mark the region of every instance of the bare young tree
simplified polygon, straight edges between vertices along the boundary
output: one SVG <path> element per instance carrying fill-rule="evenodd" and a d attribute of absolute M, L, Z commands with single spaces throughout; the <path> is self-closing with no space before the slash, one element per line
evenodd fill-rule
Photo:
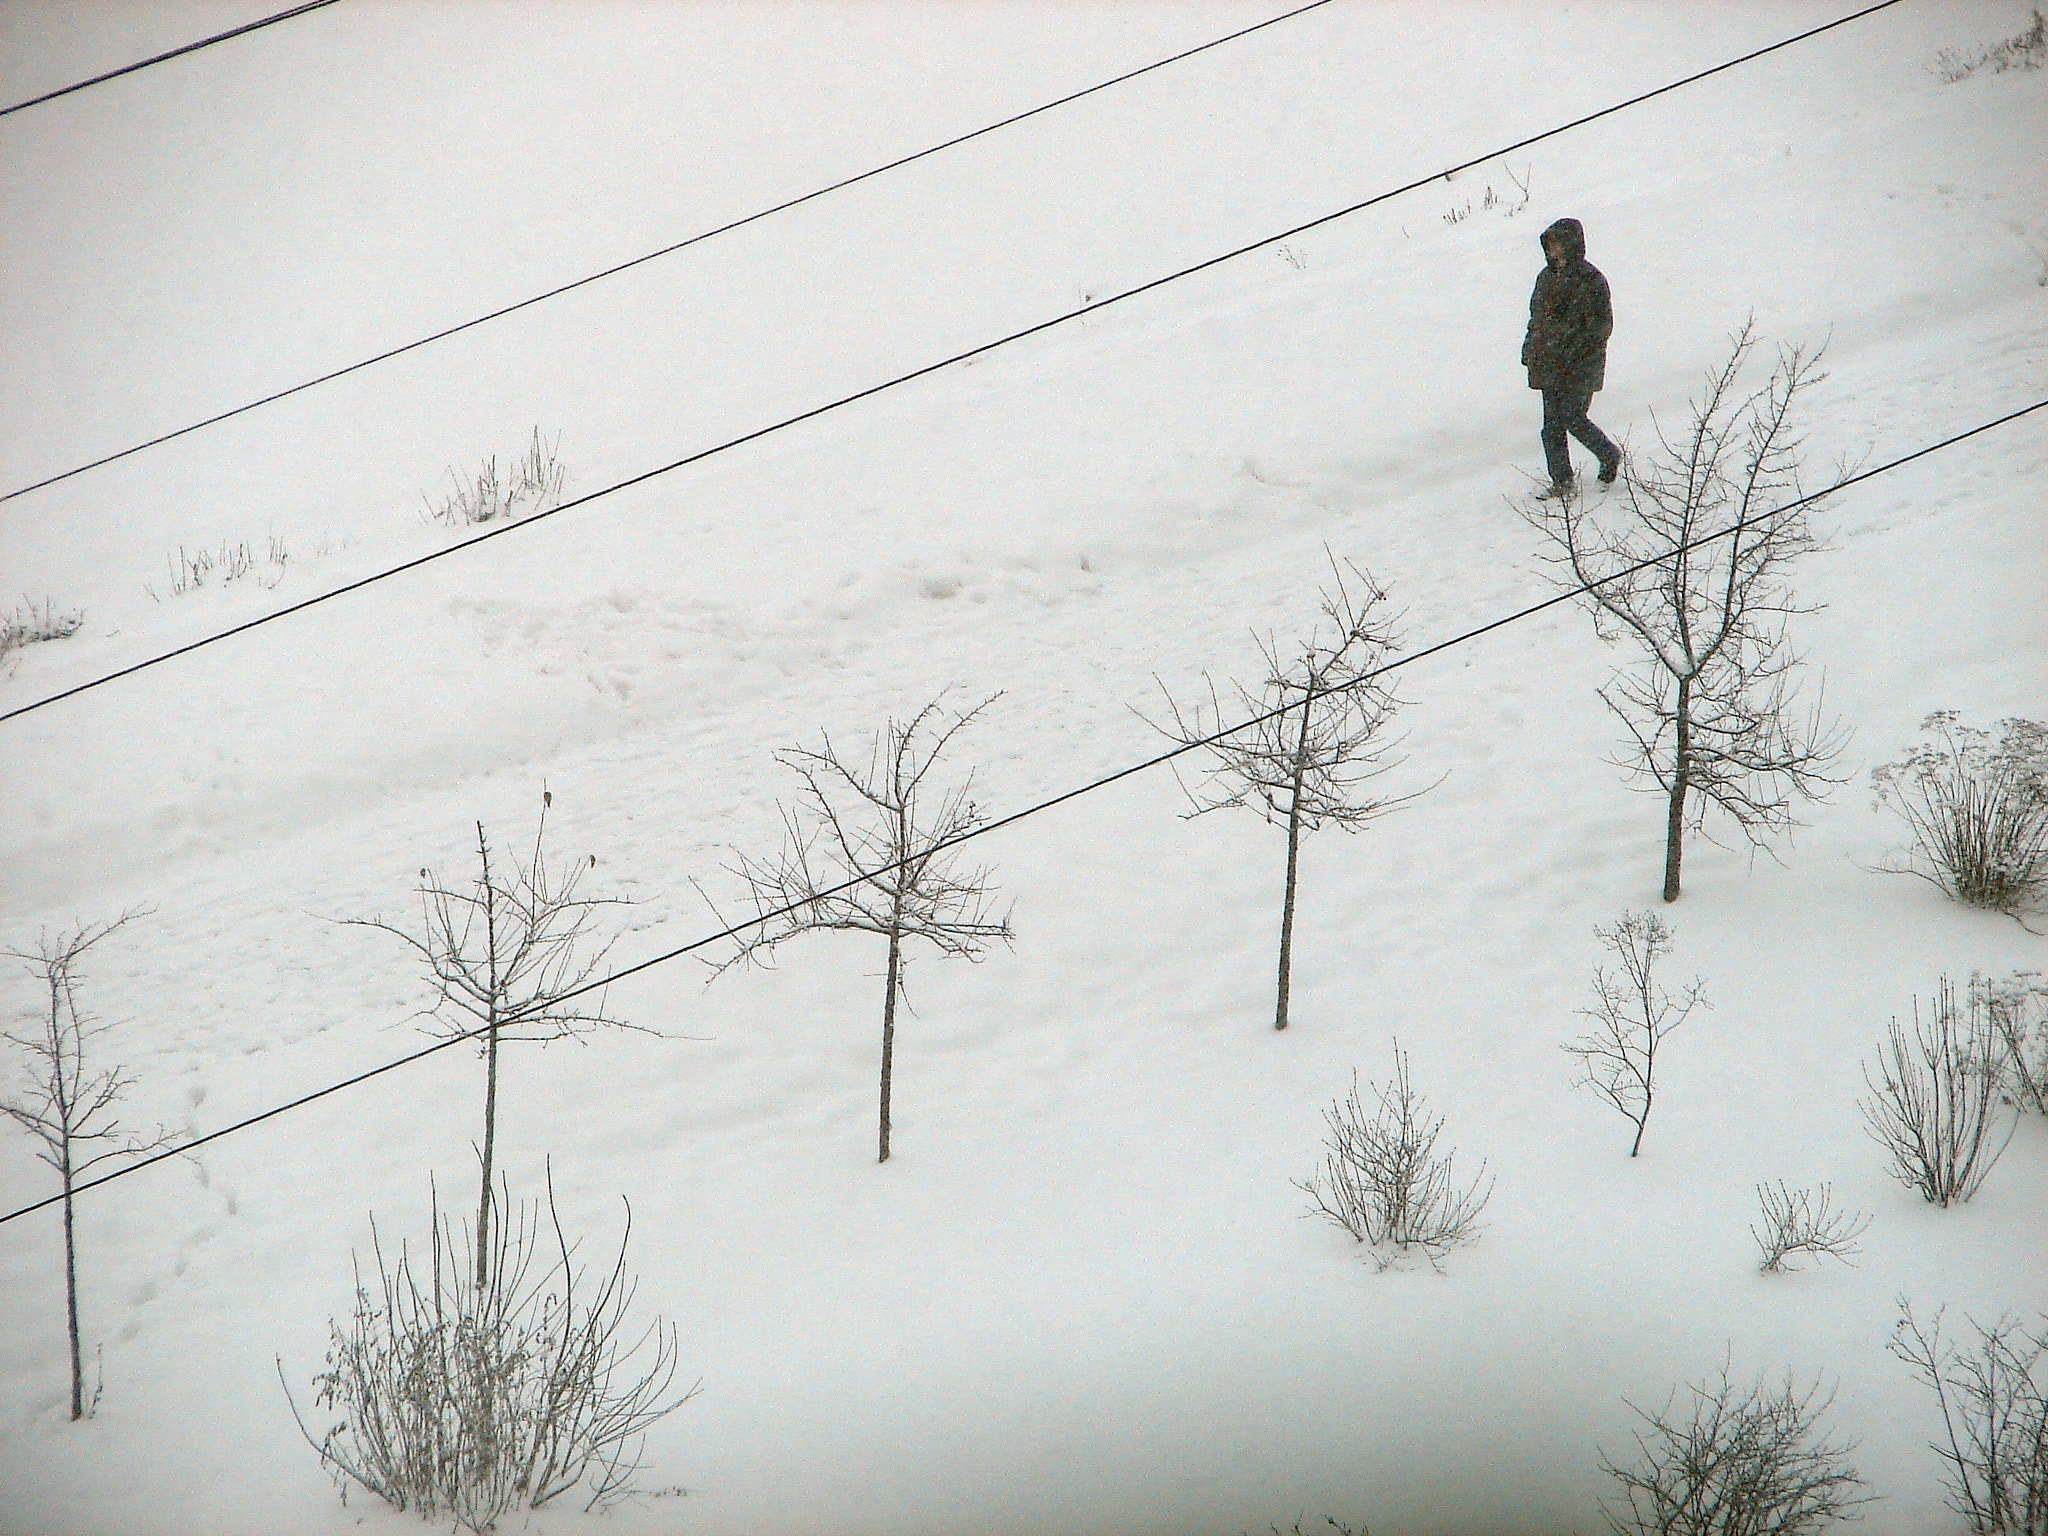
<path fill-rule="evenodd" d="M 1862 1070 L 1871 1095 L 1860 1103 L 1869 1133 L 1889 1154 L 1893 1176 L 1941 1208 L 1969 1200 L 1981 1185 L 2009 1143 L 2017 1122 L 2006 1123 L 2001 1137 L 2001 1048 L 1976 992 L 1961 1006 L 1950 981 L 1940 978 L 1930 1019 L 1922 1020 L 1916 997 L 1910 1033 L 1894 1016 L 1880 1048 L 1875 1077 L 1867 1063 Z"/>
<path fill-rule="evenodd" d="M 1620 1487 L 1620 1498 L 1601 1507 L 1614 1536 L 1803 1536 L 1852 1515 L 1855 1508 L 1870 1501 L 1863 1481 L 1845 1461 L 1853 1447 L 1834 1444 L 1819 1435 L 1819 1423 L 1832 1401 L 1816 1384 L 1802 1391 L 1788 1374 L 1781 1386 L 1737 1388 L 1724 1366 L 1717 1381 L 1686 1387 L 1692 1402 L 1681 1411 L 1673 1398 L 1657 1413 L 1630 1406 L 1647 1428 L 1635 1431 L 1638 1455 L 1629 1466 L 1601 1457 L 1601 1467 Z"/>
<path fill-rule="evenodd" d="M 1303 837 L 1331 825 L 1351 833 L 1435 786 L 1398 796 L 1374 795 L 1366 787 L 1393 767 L 1382 732 L 1403 702 L 1373 676 L 1398 648 L 1381 610 L 1388 594 L 1364 570 L 1332 559 L 1333 584 L 1321 593 L 1321 614 L 1329 628 L 1318 627 L 1284 656 L 1272 636 L 1258 639 L 1268 674 L 1257 692 L 1235 684 L 1233 713 L 1253 718 L 1244 729 L 1212 742 L 1225 723 L 1225 705 L 1212 679 L 1207 702 L 1185 710 L 1168 695 L 1169 723 L 1148 722 L 1181 745 L 1202 742 L 1216 764 L 1209 780 L 1189 794 L 1193 817 L 1220 809 L 1248 807 L 1287 835 L 1274 1028 L 1287 1028 L 1300 848 Z"/>
<path fill-rule="evenodd" d="M 546 790 L 530 854 L 507 871 L 495 857 L 482 822 L 476 824 L 478 868 L 466 889 L 450 887 L 431 869 L 420 870 L 421 922 L 414 932 L 376 918 L 347 920 L 349 925 L 378 929 L 402 940 L 419 958 L 436 1000 L 426 1012 L 430 1033 L 478 1039 L 485 1065 L 485 1097 L 476 1242 L 476 1273 L 485 1275 L 491 1250 L 500 1048 L 505 1043 L 550 1041 L 580 1035 L 600 1026 L 641 1029 L 605 1014 L 601 990 L 593 1003 L 581 1001 L 612 946 L 607 938 L 588 954 L 601 908 L 624 904 L 619 898 L 592 898 L 579 895 L 580 880 L 597 863 L 594 853 L 563 872 L 549 868 L 544 845 L 546 815 L 553 798 Z"/>
<path fill-rule="evenodd" d="M 121 1127 L 115 1108 L 135 1080 L 122 1066 L 97 1067 L 90 1061 L 90 1045 L 107 1030 L 80 1006 L 81 962 L 91 949 L 140 914 L 132 912 L 110 921 L 40 938 L 34 950 L 7 950 L 4 956 L 26 962 L 43 995 L 38 1027 L 31 1033 L 0 1035 L 20 1053 L 29 1080 L 19 1096 L 0 1101 L 2 1113 L 43 1144 L 37 1156 L 54 1170 L 61 1181 L 66 1313 L 71 1375 L 70 1418 L 85 1418 L 73 1193 L 75 1184 L 91 1169 L 108 1160 L 145 1155 L 171 1143 L 166 1131 L 139 1140 Z"/>
<path fill-rule="evenodd" d="M 1799 712 L 1794 677 L 1800 659 L 1789 646 L 1785 621 L 1800 612 L 1786 582 L 1791 564 L 1816 545 L 1800 475 L 1804 438 L 1794 424 L 1795 405 L 1822 380 L 1819 352 L 1783 347 L 1767 385 L 1747 394 L 1740 376 L 1756 342 L 1752 323 L 1744 325 L 1725 363 L 1709 374 L 1686 431 L 1674 439 L 1658 428 L 1656 451 L 1632 457 L 1618 496 L 1588 498 L 1581 494 L 1518 508 L 1549 544 L 1544 558 L 1566 589 L 1594 584 L 1584 597 L 1603 641 L 1632 640 L 1641 654 L 1600 693 L 1630 734 L 1622 765 L 1663 795 L 1666 805 L 1664 901 L 1679 898 L 1684 835 L 1703 829 L 1708 806 L 1723 812 L 1756 849 L 1795 826 L 1794 799 L 1819 797 L 1840 780 L 1828 774 L 1846 733 L 1824 719 L 1819 704 Z M 1700 548 L 1685 547 L 1732 526 L 1738 530 Z"/>
<path fill-rule="evenodd" d="M 993 915 L 990 869 L 962 867 L 950 844 L 985 822 L 970 794 L 973 773 L 943 793 L 927 788 L 927 781 L 951 741 L 1001 695 L 993 695 L 974 708 L 948 717 L 936 698 L 906 721 L 888 720 L 873 739 L 865 767 L 847 763 L 827 735 L 816 749 L 793 747 L 775 754 L 803 782 L 799 801 L 782 808 L 786 837 L 782 850 L 768 861 L 742 857 L 732 870 L 744 882 L 760 923 L 719 969 L 770 955 L 776 946 L 799 933 L 828 928 L 876 934 L 887 940 L 879 1094 L 879 1159 L 890 1157 L 893 1050 L 898 1002 L 902 999 L 909 941 L 924 940 L 943 955 L 977 962 L 991 943 L 1013 939 L 1008 915 Z"/>
<path fill-rule="evenodd" d="M 1936 1394 L 1943 1423 L 1943 1439 L 1930 1445 L 1944 1464 L 1949 1507 L 1968 1521 L 1972 1536 L 2048 1536 L 2048 1316 L 2037 1331 L 2008 1316 L 1988 1327 L 1968 1319 L 1977 1339 L 1973 1352 L 1957 1348 L 1941 1338 L 1942 1308 L 1923 1328 L 1904 1297 L 1899 1298 L 1901 1315 L 1887 1348 Z"/>
<path fill-rule="evenodd" d="M 1451 1248 L 1474 1240 L 1492 1189 L 1482 1162 L 1479 1176 L 1462 1187 L 1454 1177 L 1451 1154 L 1435 1154 L 1444 1118 L 1430 1115 L 1410 1084 L 1407 1056 L 1396 1045 L 1393 1083 L 1375 1086 L 1378 1108 L 1369 1114 L 1361 1101 L 1355 1073 L 1347 1099 L 1323 1111 L 1329 1130 L 1324 1166 L 1312 1179 L 1294 1183 L 1315 1202 L 1309 1215 L 1320 1214 L 1374 1249 L 1379 1268 L 1385 1269 L 1411 1251 L 1420 1251 L 1434 1267 Z"/>
<path fill-rule="evenodd" d="M 1629 1156 L 1637 1156 L 1655 1098 L 1657 1057 L 1667 1037 L 1684 1023 L 1695 1007 L 1706 1006 L 1704 982 L 1697 978 L 1675 997 L 1664 991 L 1655 978 L 1656 964 L 1671 951 L 1672 932 L 1655 913 L 1625 913 L 1613 928 L 1595 928 L 1596 936 L 1621 959 L 1619 974 L 1595 968 L 1596 1004 L 1577 1011 L 1594 1023 L 1593 1031 L 1562 1048 L 1580 1059 L 1583 1073 L 1577 1085 L 1590 1088 L 1636 1126 Z"/>
<path fill-rule="evenodd" d="M 1869 1227 L 1870 1218 L 1857 1213 L 1833 1208 L 1831 1187 L 1824 1181 L 1817 1190 L 1791 1189 L 1781 1180 L 1774 1185 L 1758 1184 L 1757 1190 L 1762 1210 L 1762 1224 L 1749 1227 L 1762 1255 L 1758 1269 L 1767 1275 L 1786 1271 L 1788 1257 L 1803 1253 L 1854 1263 L 1850 1256 L 1857 1251 L 1856 1239 Z"/>

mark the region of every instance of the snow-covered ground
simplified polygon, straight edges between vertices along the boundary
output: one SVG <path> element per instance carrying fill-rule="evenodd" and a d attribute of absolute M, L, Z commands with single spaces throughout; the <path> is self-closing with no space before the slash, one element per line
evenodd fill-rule
<path fill-rule="evenodd" d="M 1444 785 L 1366 835 L 1307 844 L 1292 1029 L 1269 1028 L 1281 847 L 1252 816 L 1188 820 L 1170 774 L 1139 776 L 987 839 L 1018 937 L 978 967 L 920 958 L 897 1045 L 893 1160 L 872 1161 L 880 954 L 851 936 L 791 943 L 774 972 L 658 966 L 612 989 L 613 1011 L 660 1032 L 510 1053 L 499 1155 L 525 1189 L 550 1157 L 565 1213 L 604 1240 L 630 1197 L 641 1307 L 675 1320 L 699 1396 L 655 1432 L 645 1487 L 611 1528 L 723 1536 L 1217 1536 L 1329 1515 L 1379 1533 L 1588 1533 L 1630 1410 L 1715 1369 L 1824 1376 L 1872 1491 L 1871 1536 L 1959 1531 L 1941 1504 L 1931 1402 L 1883 1349 L 1899 1296 L 1987 1316 L 2048 1305 L 2048 1126 L 2027 1123 L 1977 1199 L 1941 1212 L 1889 1180 L 1858 1119 L 1859 1063 L 1939 975 L 2043 964 L 2042 939 L 1874 868 L 1899 841 L 1866 785 L 1931 710 L 2048 717 L 2048 421 L 2039 415 L 1855 488 L 1826 510 L 1797 635 L 1854 734 L 1845 785 L 1776 863 L 1697 843 L 1675 908 L 1674 980 L 1704 976 L 1715 1006 L 1677 1037 L 1641 1159 L 1615 1116 L 1569 1083 L 1600 923 L 1656 903 L 1661 816 L 1605 763 L 1616 729 L 1593 693 L 1619 658 L 1561 608 L 1404 673 L 1407 781 Z M 1876 464 L 2036 399 L 2048 374 L 2048 71 L 1938 81 L 1934 55 L 2019 31 L 2019 5 L 1911 1 L 1731 73 L 306 613 L 2 725 L 1 942 L 148 906 L 87 972 L 110 1050 L 139 1075 L 130 1118 L 199 1133 L 416 1047 L 421 987 L 398 944 L 324 919 L 406 912 L 421 865 L 457 871 L 478 818 L 513 842 L 552 790 L 551 841 L 632 906 L 613 958 L 629 965 L 715 927 L 691 881 L 730 901 L 729 850 L 771 848 L 793 781 L 770 754 L 825 729 L 848 741 L 942 689 L 1003 696 L 961 746 L 998 813 L 1158 750 L 1132 705 L 1255 665 L 1252 632 L 1303 627 L 1331 548 L 1389 584 L 1417 649 L 1548 592 L 1513 506 L 1542 462 L 1516 353 L 1542 225 L 1579 216 L 1620 316 L 1595 419 L 1642 442 L 1751 313 L 1771 341 L 1830 343 L 1811 451 Z M 77 636 L 17 652 L 0 692 L 8 708 L 450 542 L 420 501 L 543 426 L 581 494 L 1827 20 L 1838 4 L 1339 4 L 441 344 L 0 506 L 1 592 L 86 610 Z M 1235 3 L 595 5 L 355 0 L 0 121 L 4 486 L 13 487 L 1244 25 L 1278 8 Z M 286 1412 L 275 1359 L 304 1396 L 370 1228 L 417 1229 L 428 1187 L 470 1178 L 479 1068 L 452 1051 L 83 1198 L 83 1328 L 105 1357 L 99 1416 L 68 1423 L 55 1212 L 0 1227 L 0 1531 L 25 1536 L 415 1529 L 359 1493 L 344 1509 Z M 1398 1040 L 1463 1159 L 1498 1176 L 1483 1238 L 1434 1272 L 1377 1272 L 1289 1186 L 1317 1162 L 1323 1107 Z M 10 101 L 262 13 L 249 4 L 0 7 L 0 94 Z M 1761 1278 L 1747 1232 L 1758 1180 L 1822 1181 L 1873 1218 L 1860 1265 Z M 173 553 L 278 539 L 282 579 L 168 593 Z M 0 1204 L 41 1199 L 48 1175 L 20 1136 L 0 1146 Z"/>

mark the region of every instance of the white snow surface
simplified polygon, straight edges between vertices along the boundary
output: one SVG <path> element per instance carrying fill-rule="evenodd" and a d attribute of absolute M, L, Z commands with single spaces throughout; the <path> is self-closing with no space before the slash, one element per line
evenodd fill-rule
<path fill-rule="evenodd" d="M 873 1160 L 880 954 L 852 935 L 794 941 L 769 972 L 661 964 L 613 988 L 612 1010 L 660 1033 L 508 1051 L 499 1156 L 524 1191 L 550 1158 L 566 1217 L 601 1247 L 631 1200 L 640 1315 L 673 1319 L 698 1396 L 653 1434 L 643 1488 L 603 1528 L 716 1536 L 1217 1536 L 1330 1516 L 1385 1536 L 1588 1532 L 1632 1412 L 1717 1369 L 1823 1379 L 1872 1492 L 1869 1536 L 1961 1531 L 1941 1500 L 1933 1402 L 1883 1349 L 1899 1298 L 1985 1317 L 2048 1308 L 2048 1126 L 2028 1122 L 1977 1199 L 1944 1212 L 1892 1182 L 1859 1124 L 1860 1062 L 1940 976 L 2044 964 L 2041 938 L 1876 868 L 1900 843 L 1867 783 L 1933 709 L 2048 718 L 2048 417 L 2037 415 L 1851 489 L 1819 518 L 1832 547 L 1801 568 L 1799 641 L 1853 735 L 1843 785 L 1776 862 L 1702 842 L 1691 848 L 1670 979 L 1705 977 L 1714 1007 L 1674 1038 L 1642 1157 L 1566 1058 L 1606 921 L 1656 904 L 1662 811 L 1605 761 L 1620 743 L 1595 691 L 1621 658 L 1564 606 L 1408 668 L 1404 784 L 1444 784 L 1363 835 L 1307 843 L 1291 1029 L 1269 1027 L 1281 844 L 1248 813 L 1191 820 L 1169 772 L 1142 774 L 985 839 L 1017 936 L 978 966 L 918 957 L 896 1052 L 894 1157 Z M 1934 55 L 2012 35 L 2023 6 L 1912 0 L 1789 50 L 294 617 L 1 724 L 0 940 L 147 908 L 86 971 L 137 1124 L 201 1133 L 417 1047 L 423 986 L 399 945 L 329 918 L 407 914 L 420 867 L 459 871 L 477 820 L 516 843 L 551 789 L 551 843 L 629 907 L 613 960 L 625 966 L 711 932 L 734 850 L 768 851 L 794 781 L 771 753 L 826 730 L 848 742 L 932 697 L 1001 695 L 958 753 L 998 814 L 1157 751 L 1133 705 L 1255 667 L 1254 634 L 1302 629 L 1331 549 L 1389 585 L 1415 649 L 1548 595 L 1516 499 L 1542 467 L 1517 351 L 1543 225 L 1579 216 L 1619 314 L 1596 420 L 1642 444 L 1751 314 L 1770 342 L 1829 344 L 1810 452 L 1877 464 L 2037 399 L 2048 376 L 2048 71 L 1937 80 Z M 1340 4 L 375 368 L 0 506 L 1 592 L 86 610 L 78 635 L 18 651 L 0 688 L 10 708 L 453 541 L 419 509 L 458 470 L 558 431 L 576 496 L 1302 221 L 1841 14 L 1842 4 Z M 1248 3 L 538 4 L 354 0 L 0 121 L 5 486 L 11 488 L 1270 15 Z M 83 1330 L 105 1373 L 97 1417 L 68 1423 L 57 1211 L 0 1227 L 0 1529 L 12 1536 L 231 1536 L 418 1528 L 359 1491 L 344 1505 L 292 1423 L 275 1363 L 305 1401 L 370 1229 L 416 1231 L 429 1189 L 472 1179 L 481 1073 L 453 1050 L 80 1198 Z M 1482 1239 L 1431 1270 L 1378 1272 L 1294 1190 L 1352 1073 L 1385 1077 L 1397 1038 L 1463 1162 L 1497 1177 Z M 9 101 L 264 13 L 270 4 L 122 3 L 0 8 L 0 91 Z M 1823 1182 L 1873 1220 L 1859 1265 L 1760 1277 L 1749 1235 L 1758 1181 Z M 167 593 L 173 552 L 277 537 L 291 552 L 281 581 Z M 0 1144 L 5 1209 L 51 1192 L 25 1136 Z M 568 1533 L 600 1517 L 550 1508 L 505 1528 Z"/>

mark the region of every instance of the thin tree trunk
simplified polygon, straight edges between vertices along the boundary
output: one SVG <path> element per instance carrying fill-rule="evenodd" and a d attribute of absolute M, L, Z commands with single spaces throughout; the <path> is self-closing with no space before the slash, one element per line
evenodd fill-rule
<path fill-rule="evenodd" d="M 1302 785 L 1305 772 L 1311 704 L 1305 696 L 1290 793 L 1286 869 L 1279 953 L 1275 1030 L 1287 1028 L 1291 983 L 1292 930 L 1295 912 L 1300 834 L 1300 809 Z"/>
<path fill-rule="evenodd" d="M 1642 1115 L 1637 1121 L 1636 1133 L 1628 1156 L 1632 1158 L 1637 1156 L 1645 1131 L 1652 1100 L 1650 1093 L 1646 1091 Z"/>
<path fill-rule="evenodd" d="M 1688 789 L 1690 758 L 1690 699 L 1691 679 L 1681 677 L 1679 681 L 1675 711 L 1676 739 L 1675 760 L 1668 799 L 1666 860 L 1662 898 L 1668 904 L 1679 897 L 1683 843 L 1683 822 L 1685 798 Z"/>
<path fill-rule="evenodd" d="M 500 1013 L 500 990 L 495 925 L 495 890 L 489 860 L 489 851 L 482 823 L 477 823 L 486 921 L 486 936 L 489 995 L 486 1028 L 487 1077 L 479 1211 L 477 1222 L 475 1276 L 480 1293 L 485 1287 L 488 1276 L 489 1232 L 492 1207 Z"/>
<path fill-rule="evenodd" d="M 492 1185 L 494 1158 L 495 1118 L 498 1078 L 499 1030 L 494 1005 L 487 1033 L 487 1075 L 484 1134 L 481 1157 L 482 1171 L 477 1231 L 475 1272 L 479 1290 L 484 1288 L 487 1276 L 489 1225 L 492 1212 Z"/>
<path fill-rule="evenodd" d="M 900 931 L 892 927 L 889 938 L 879 1095 L 879 1162 L 886 1162 L 890 1155 L 890 1110 L 894 1024 L 900 968 Z"/>
<path fill-rule="evenodd" d="M 71 1420 L 76 1421 L 83 1417 L 82 1364 L 77 1296 L 72 1181 L 68 1145 L 63 1160 L 63 1223 L 65 1250 L 65 1272 L 68 1332 L 71 1368 Z"/>

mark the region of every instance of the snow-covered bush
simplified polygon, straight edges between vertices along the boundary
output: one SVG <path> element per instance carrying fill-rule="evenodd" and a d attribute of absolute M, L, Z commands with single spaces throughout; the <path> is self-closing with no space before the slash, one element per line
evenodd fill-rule
<path fill-rule="evenodd" d="M 502 479 L 496 455 L 487 458 L 467 480 L 449 468 L 454 490 L 437 505 L 429 499 L 426 510 L 433 519 L 456 526 L 476 524 L 554 508 L 562 503 L 567 472 L 558 457 L 560 435 L 550 444 L 536 425 L 527 451 L 512 464 Z"/>
<path fill-rule="evenodd" d="M 1785 1272 L 1788 1258 L 1801 1252 L 1851 1262 L 1848 1256 L 1856 1251 L 1856 1240 L 1869 1225 L 1869 1217 L 1833 1208 L 1831 1187 L 1823 1182 L 1816 1191 L 1790 1188 L 1781 1180 L 1774 1186 L 1760 1183 L 1757 1187 L 1763 1222 L 1749 1227 L 1762 1255 L 1758 1268 L 1765 1274 Z"/>
<path fill-rule="evenodd" d="M 181 544 L 173 555 L 166 555 L 169 593 L 175 597 L 210 584 L 224 585 L 247 579 L 268 590 L 277 586 L 282 580 L 292 557 L 285 541 L 272 534 L 265 554 L 259 557 L 246 541 L 224 541 L 215 549 L 202 548 L 190 552 Z M 155 588 L 145 583 L 144 589 L 154 600 L 161 601 Z"/>
<path fill-rule="evenodd" d="M 0 662 L 18 649 L 27 645 L 67 637 L 75 633 L 82 625 L 84 614 L 82 610 L 58 611 L 47 597 L 40 606 L 25 598 L 20 605 L 0 617 Z"/>
<path fill-rule="evenodd" d="M 1855 1507 L 1869 1501 L 1864 1482 L 1845 1461 L 1851 1447 L 1830 1443 L 1816 1433 L 1830 1400 L 1815 1386 L 1801 1391 L 1788 1376 L 1781 1386 L 1736 1388 L 1724 1368 L 1717 1382 L 1688 1386 L 1689 1410 L 1677 1410 L 1676 1395 L 1656 1414 L 1630 1405 L 1646 1427 L 1635 1432 L 1638 1456 L 1626 1467 L 1601 1456 L 1601 1468 L 1621 1486 L 1619 1498 L 1601 1505 L 1610 1529 L 1617 1536 L 1804 1536 L 1851 1516 Z"/>
<path fill-rule="evenodd" d="M 1396 1076 L 1391 1084 L 1374 1086 L 1378 1109 L 1369 1114 L 1362 1103 L 1355 1075 L 1347 1098 L 1323 1111 L 1329 1130 L 1323 1167 L 1312 1179 L 1294 1183 L 1315 1202 L 1310 1215 L 1321 1214 L 1373 1249 L 1379 1269 L 1388 1268 L 1411 1251 L 1421 1252 L 1434 1266 L 1449 1249 L 1476 1239 L 1479 1217 L 1490 1197 L 1491 1185 L 1482 1191 L 1479 1178 L 1461 1188 L 1453 1178 L 1452 1155 L 1434 1153 L 1444 1119 L 1428 1115 L 1410 1083 L 1407 1056 L 1395 1047 Z"/>
<path fill-rule="evenodd" d="M 1939 982 L 1930 1018 L 1922 1021 L 1917 998 L 1910 1032 L 1894 1017 L 1879 1051 L 1875 1077 L 1868 1063 L 1862 1071 L 1871 1095 L 1860 1103 L 1870 1135 L 1889 1153 L 1893 1175 L 1932 1204 L 1945 1207 L 1971 1199 L 2001 1155 L 2014 1129 L 2001 1112 L 2002 1051 L 1978 989 L 1970 988 L 1962 1002 L 1945 976 Z"/>
<path fill-rule="evenodd" d="M 1891 807 L 1905 822 L 1912 838 L 1906 867 L 1896 870 L 1925 878 L 1964 903 L 2016 915 L 2048 894 L 2048 725 L 2015 717 L 2000 721 L 1996 745 L 1987 730 L 1961 725 L 1957 710 L 1943 710 L 1927 716 L 1921 728 L 1932 736 L 1912 747 L 1903 758 L 1872 771 L 1877 803 Z"/>
<path fill-rule="evenodd" d="M 1936 1396 L 1943 1423 L 1943 1438 L 1930 1445 L 1944 1464 L 1949 1507 L 1964 1517 L 1973 1536 L 2044 1536 L 2048 1531 L 2048 1315 L 2040 1331 L 2031 1331 L 2009 1316 L 1988 1327 L 1968 1321 L 1977 1338 L 1974 1352 L 1959 1350 L 1940 1338 L 1941 1310 L 1924 1329 L 1902 1298 L 1900 1318 L 1888 1347 Z"/>
<path fill-rule="evenodd" d="M 350 1318 L 333 1320 L 325 1370 L 314 1377 L 315 1403 L 339 1416 L 317 1441 L 292 1403 L 300 1428 L 344 1491 L 357 1484 L 397 1507 L 481 1533 L 515 1507 L 539 1508 L 581 1485 L 592 1509 L 625 1495 L 640 1462 L 646 1430 L 697 1392 L 669 1396 L 677 1365 L 677 1333 L 658 1318 L 628 1343 L 624 1319 L 637 1287 L 625 1266 L 631 1212 L 614 1262 L 592 1279 L 580 1265 L 558 1219 L 551 1182 L 545 1202 L 521 1202 L 514 1219 L 491 1224 L 488 1263 L 479 1267 L 468 1230 L 458 1235 L 435 1201 L 424 1275 L 404 1248 L 390 1260 L 372 1223 L 373 1277 L 357 1269 L 356 1305 Z"/>
<path fill-rule="evenodd" d="M 2016 972 L 2004 978 L 1973 976 L 1971 983 L 1972 998 L 1981 1006 L 2000 1052 L 2006 1099 L 2018 1108 L 2048 1114 L 2048 979 L 2037 972 Z"/>
<path fill-rule="evenodd" d="M 1998 43 L 1967 50 L 1950 48 L 1941 50 L 1931 68 L 1945 83 L 1955 83 L 1981 70 L 1998 73 L 2014 70 L 2039 69 L 2048 58 L 2048 17 L 2037 7 L 2032 10 L 2032 24 L 2021 32 Z"/>

